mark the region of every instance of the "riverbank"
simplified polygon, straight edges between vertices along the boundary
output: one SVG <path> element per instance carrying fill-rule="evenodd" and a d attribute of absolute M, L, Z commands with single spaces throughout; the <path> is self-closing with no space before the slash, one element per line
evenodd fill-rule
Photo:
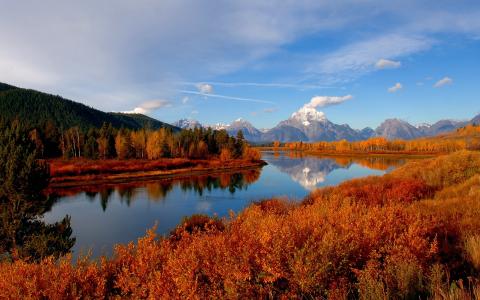
<path fill-rule="evenodd" d="M 276 147 L 278 148 L 270 147 L 256 147 L 260 151 L 264 151 L 281 152 L 279 151 L 288 152 L 296 152 L 305 154 L 309 155 L 334 156 L 373 156 L 410 157 L 414 158 L 418 157 L 421 158 L 425 158 L 448 154 L 447 152 L 431 152 L 409 151 L 326 151 L 304 150 L 293 150 L 287 147 Z"/>
<path fill-rule="evenodd" d="M 210 174 L 238 170 L 243 170 L 262 167 L 267 164 L 262 160 L 247 160 L 237 159 L 225 161 L 220 161 L 219 159 L 201 160 L 197 160 L 173 158 L 174 159 L 146 160 L 87 160 L 83 159 L 77 160 L 49 160 L 51 179 L 49 188 L 60 188 L 75 187 L 87 184 L 121 183 L 136 180 L 172 178 L 195 175 Z"/>

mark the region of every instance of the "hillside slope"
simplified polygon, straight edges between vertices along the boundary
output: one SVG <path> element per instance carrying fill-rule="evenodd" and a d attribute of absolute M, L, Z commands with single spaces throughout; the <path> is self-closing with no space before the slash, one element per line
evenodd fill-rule
<path fill-rule="evenodd" d="M 133 129 L 148 127 L 155 129 L 166 127 L 174 130 L 178 130 L 178 128 L 143 115 L 135 114 L 108 113 L 92 108 L 80 103 L 65 99 L 57 95 L 53 95 L 33 90 L 14 87 L 6 84 L 0 83 L 0 118 L 9 121 L 16 119 L 27 120 L 31 126 L 42 126 L 48 121 L 52 122 L 57 128 L 67 128 L 78 126 L 82 128 L 97 127 L 101 127 L 104 122 L 110 123 L 117 128 L 123 127 Z"/>

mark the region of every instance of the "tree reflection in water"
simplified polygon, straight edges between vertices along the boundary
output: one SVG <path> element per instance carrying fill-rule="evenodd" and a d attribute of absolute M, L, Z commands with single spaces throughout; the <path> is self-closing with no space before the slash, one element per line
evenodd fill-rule
<path fill-rule="evenodd" d="M 229 191 L 232 195 L 238 190 L 245 190 L 251 184 L 258 180 L 260 176 L 261 169 L 252 169 L 229 173 L 222 173 L 207 175 L 202 175 L 173 179 L 165 179 L 153 181 L 144 181 L 120 184 L 112 185 L 99 185 L 83 186 L 76 188 L 50 190 L 51 195 L 64 196 L 70 196 L 84 192 L 92 202 L 96 200 L 98 194 L 101 207 L 105 211 L 113 197 L 115 190 L 118 194 L 121 202 L 129 206 L 137 199 L 139 188 L 144 187 L 150 201 L 159 202 L 166 198 L 166 197 L 177 185 L 184 192 L 192 191 L 199 196 L 203 196 L 206 191 L 211 191 L 217 189 Z"/>

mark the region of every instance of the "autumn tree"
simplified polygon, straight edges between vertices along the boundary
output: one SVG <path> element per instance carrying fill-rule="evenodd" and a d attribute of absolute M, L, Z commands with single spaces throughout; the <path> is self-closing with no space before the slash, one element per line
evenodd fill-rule
<path fill-rule="evenodd" d="M 131 138 L 130 134 L 124 129 L 120 129 L 122 130 L 119 130 L 115 138 L 115 148 L 117 155 L 118 159 L 127 159 L 131 157 L 133 152 Z"/>

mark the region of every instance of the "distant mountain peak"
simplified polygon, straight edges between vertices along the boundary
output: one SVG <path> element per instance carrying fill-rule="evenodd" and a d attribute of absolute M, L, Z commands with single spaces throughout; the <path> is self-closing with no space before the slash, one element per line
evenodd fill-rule
<path fill-rule="evenodd" d="M 420 123 L 414 126 L 419 129 L 422 128 L 429 128 L 433 125 L 432 124 L 426 123 Z"/>
<path fill-rule="evenodd" d="M 183 129 L 190 129 L 201 128 L 203 127 L 201 123 L 198 121 L 194 119 L 190 119 L 184 118 L 175 122 L 173 125 Z"/>

